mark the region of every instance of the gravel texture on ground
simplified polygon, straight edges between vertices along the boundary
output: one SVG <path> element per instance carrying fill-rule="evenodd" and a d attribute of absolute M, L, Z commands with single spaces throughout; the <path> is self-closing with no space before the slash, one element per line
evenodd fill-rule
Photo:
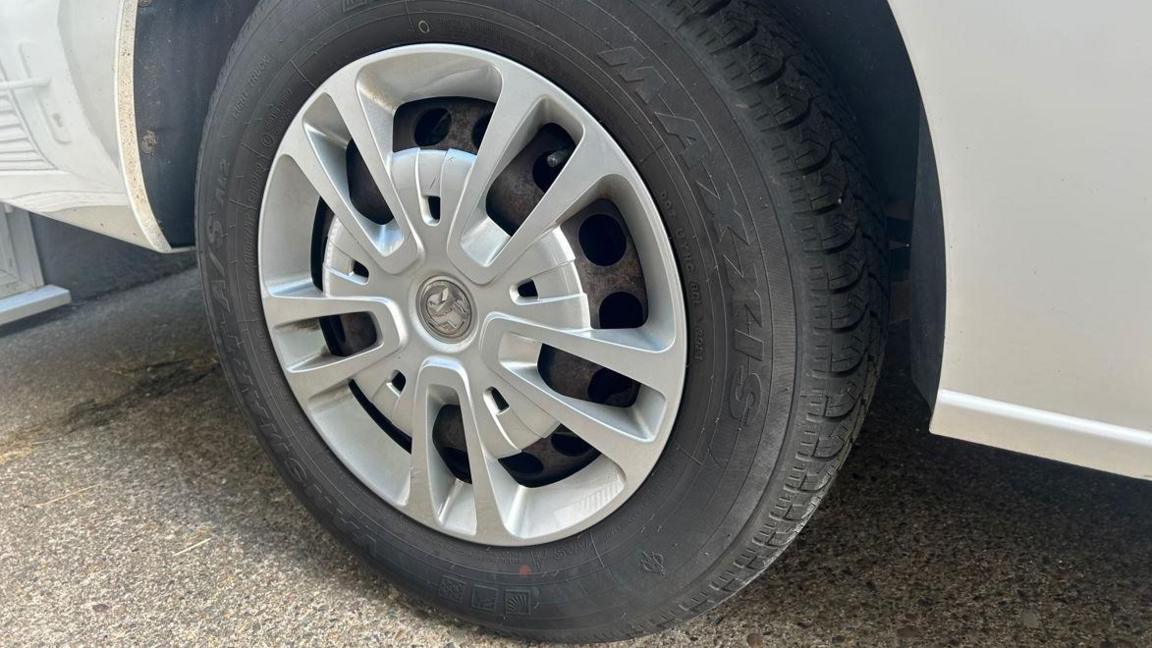
<path fill-rule="evenodd" d="M 326 535 L 292 498 L 261 453 L 228 391 L 207 332 L 197 274 L 185 273 L 139 288 L 68 308 L 0 331 L 0 642 L 6 645 L 262 645 L 503 646 L 515 644 L 453 621 L 398 593 Z M 799 540 L 769 572 L 727 605 L 687 625 L 627 645 L 776 646 L 886 645 L 995 646 L 1051 645 L 1104 647 L 1152 645 L 1152 485 L 930 436 L 927 410 L 909 383 L 898 330 L 877 403 L 833 492 Z"/>

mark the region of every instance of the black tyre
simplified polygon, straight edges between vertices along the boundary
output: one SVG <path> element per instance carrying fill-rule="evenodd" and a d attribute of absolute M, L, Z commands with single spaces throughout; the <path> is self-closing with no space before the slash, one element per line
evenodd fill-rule
<path fill-rule="evenodd" d="M 261 442 L 286 481 L 322 524 L 397 586 L 477 624 L 521 637 L 565 641 L 615 640 L 652 632 L 717 606 L 762 572 L 796 536 L 826 493 L 864 418 L 883 356 L 887 306 L 883 225 L 849 116 L 818 60 L 781 18 L 757 1 L 591 0 L 557 3 L 540 0 L 395 0 L 359 1 L 263 0 L 234 45 L 213 100 L 201 153 L 197 207 L 199 254 L 213 331 L 227 375 Z M 374 53 L 420 43 L 457 44 L 496 54 L 529 68 L 554 83 L 597 119 L 632 161 L 655 201 L 675 259 L 688 329 L 687 366 L 675 424 L 651 473 L 619 507 L 587 529 L 539 544 L 489 546 L 438 532 L 402 513 L 366 485 L 331 448 L 297 400 L 279 359 L 262 300 L 260 245 L 261 209 L 273 161 L 290 123 L 318 86 L 347 65 Z"/>

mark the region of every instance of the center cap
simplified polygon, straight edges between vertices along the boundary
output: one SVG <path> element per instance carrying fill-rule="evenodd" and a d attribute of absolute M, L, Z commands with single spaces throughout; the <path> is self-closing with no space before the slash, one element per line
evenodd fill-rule
<path fill-rule="evenodd" d="M 441 278 L 430 280 L 420 292 L 418 307 L 425 325 L 432 333 L 440 337 L 454 340 L 463 337 L 469 332 L 473 320 L 474 308 L 465 290 L 453 281 Z"/>

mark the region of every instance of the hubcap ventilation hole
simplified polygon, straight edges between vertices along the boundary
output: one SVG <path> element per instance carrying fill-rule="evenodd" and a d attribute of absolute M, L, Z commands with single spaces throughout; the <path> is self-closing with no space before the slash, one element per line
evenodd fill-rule
<path fill-rule="evenodd" d="M 444 108 L 433 108 L 424 113 L 422 117 L 417 121 L 414 137 L 417 145 L 423 147 L 433 147 L 442 142 L 447 138 L 452 126 L 452 114 Z"/>
<path fill-rule="evenodd" d="M 575 146 L 574 140 L 564 129 L 555 124 L 547 124 L 538 130 L 534 137 L 495 179 L 487 196 L 486 207 L 489 217 L 510 236 L 515 233 L 559 175 L 568 159 L 566 152 L 570 152 Z"/>
<path fill-rule="evenodd" d="M 394 221 L 394 215 L 391 210 L 371 175 L 366 163 L 355 142 L 351 142 L 348 147 L 346 153 L 346 161 L 350 194 L 351 201 L 354 207 L 369 220 L 379 225 L 384 225 Z"/>

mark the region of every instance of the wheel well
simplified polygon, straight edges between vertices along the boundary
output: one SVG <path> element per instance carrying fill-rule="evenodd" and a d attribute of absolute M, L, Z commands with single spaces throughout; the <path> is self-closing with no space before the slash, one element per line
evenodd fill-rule
<path fill-rule="evenodd" d="M 210 99 L 232 43 L 258 0 L 218 0 L 210 2 L 156 2 L 140 0 L 136 26 L 134 70 L 135 105 L 142 169 L 149 200 L 163 232 L 173 247 L 194 245 L 194 190 L 201 137 Z"/>
<path fill-rule="evenodd" d="M 895 280 L 906 280 L 906 290 L 895 289 L 897 319 L 911 318 L 914 375 L 922 392 L 931 401 L 937 389 L 943 346 L 944 264 L 942 221 L 935 163 L 915 76 L 897 24 L 886 0 L 756 0 L 772 5 L 785 14 L 821 55 L 859 122 L 872 173 L 896 225 Z M 135 53 L 136 109 L 143 171 L 149 198 L 164 233 L 174 247 L 194 244 L 194 191 L 200 141 L 210 98 L 230 47 L 259 0 L 221 0 L 214 2 L 139 2 Z"/>

